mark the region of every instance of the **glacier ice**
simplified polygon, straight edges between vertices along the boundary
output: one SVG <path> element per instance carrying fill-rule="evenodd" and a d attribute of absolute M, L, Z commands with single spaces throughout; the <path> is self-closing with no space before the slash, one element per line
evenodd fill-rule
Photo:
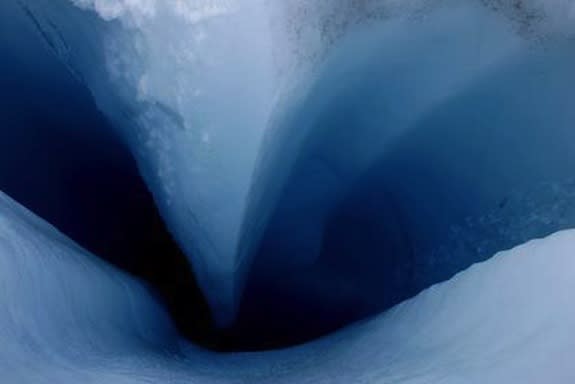
<path fill-rule="evenodd" d="M 432 2 L 422 0 L 403 3 L 391 1 L 370 1 L 360 6 L 351 1 L 279 4 L 263 1 L 244 2 L 234 1 L 41 1 L 4 4 L 6 14 L 24 14 L 50 47 L 91 92 L 98 106 L 121 132 L 138 160 L 139 167 L 171 232 L 187 254 L 218 322 L 229 325 L 235 316 L 246 276 L 257 253 L 256 269 L 280 270 L 286 265 L 305 265 L 317 259 L 326 218 L 360 177 L 403 136 L 413 137 L 428 130 L 422 120 L 461 93 L 469 92 L 481 82 L 529 62 L 533 69 L 550 68 L 542 76 L 553 76 L 553 66 L 571 58 L 546 56 L 546 50 L 568 51 L 572 3 L 527 1 L 514 8 L 498 1 Z M 553 96 L 540 94 L 518 106 L 511 113 Z M 528 165 L 509 169 L 508 174 L 528 171 Z M 470 173 L 484 166 L 469 160 Z M 570 92 L 567 85 L 548 92 Z M 296 189 L 305 184 L 305 194 Z"/>
<path fill-rule="evenodd" d="M 195 335 L 196 324 L 210 321 L 205 302 L 197 287 L 185 257 L 166 229 L 146 185 L 141 178 L 133 158 L 112 127 L 97 109 L 87 89 L 71 75 L 66 67 L 39 40 L 36 32 L 20 19 L 3 17 L 0 26 L 0 102 L 0 190 L 52 224 L 91 252 L 132 274 L 143 278 L 150 282 L 163 298 L 169 302 L 170 313 L 175 314 L 180 330 L 191 336 Z M 6 15 L 2 12 L 10 4 L 3 1 L 0 5 L 0 15 Z M 198 317 L 198 311 L 206 314 Z"/>
<path fill-rule="evenodd" d="M 2 197 L 4 285 L 6 348 L 0 351 L 0 364 L 13 364 L 16 382 L 71 381 L 77 376 L 96 382 L 333 382 L 335 376 L 342 382 L 570 382 L 575 378 L 565 359 L 573 348 L 573 313 L 567 303 L 571 286 L 573 233 L 567 231 L 508 251 L 453 277 L 456 273 L 499 252 L 575 225 L 572 134 L 573 109 L 573 1 L 438 0 L 296 1 L 280 3 L 267 0 L 10 0 L 0 3 L 0 44 L 10 47 L 21 62 L 44 68 L 44 78 L 52 78 L 63 64 L 108 120 L 101 128 L 113 130 L 129 148 L 167 226 L 189 260 L 219 326 L 263 340 L 281 331 L 290 344 L 290 332 L 312 332 L 298 343 L 385 310 L 383 314 L 312 343 L 282 351 L 221 356 L 180 341 L 155 296 L 140 283 L 89 255 L 6 197 Z M 29 355 L 39 363 L 38 372 L 29 373 L 22 363 Z M 34 33 L 35 42 L 14 32 L 16 27 Z M 55 304 L 39 313 L 43 301 Z M 77 127 L 91 138 L 89 127 Z"/>
<path fill-rule="evenodd" d="M 425 18 L 392 21 L 359 27 L 347 34 L 327 56 L 314 80 L 305 82 L 303 92 L 270 133 L 262 155 L 247 221 L 245 244 L 255 244 L 255 259 L 244 297 L 244 306 L 260 319 L 259 329 L 267 327 L 300 330 L 291 320 L 296 317 L 303 323 L 302 301 L 309 314 L 334 328 L 366 314 L 377 313 L 501 250 L 575 225 L 572 205 L 574 160 L 572 148 L 574 111 L 572 107 L 575 57 L 571 52 L 572 42 L 559 33 L 541 40 L 525 36 L 524 27 L 509 23 L 507 17 L 475 3 L 448 4 L 425 14 Z M 263 316 L 259 309 L 263 301 L 267 310 Z"/>
<path fill-rule="evenodd" d="M 259 142 L 274 98 L 273 82 L 276 77 L 272 65 L 270 42 L 263 37 L 267 31 L 262 8 L 247 5 L 240 8 L 232 4 L 217 6 L 194 6 L 179 2 L 169 3 L 149 2 L 150 9 L 133 2 L 72 2 L 59 0 L 5 4 L 5 14 L 15 14 L 36 28 L 46 43 L 90 90 L 97 105 L 119 130 L 132 150 L 160 209 L 172 232 L 192 261 L 200 284 L 207 293 L 217 318 L 231 319 L 237 300 L 235 251 L 244 206 Z"/>
<path fill-rule="evenodd" d="M 446 282 L 432 287 L 381 315 L 309 344 L 278 351 L 224 355 L 199 349 L 178 339 L 167 317 L 152 294 L 142 284 L 95 258 L 6 196 L 0 195 L 0 343 L 0 367 L 7 382 L 27 384 L 88 382 L 93 383 L 348 383 L 352 382 L 445 383 L 571 383 L 575 378 L 571 357 L 575 351 L 575 309 L 571 304 L 575 285 L 574 230 L 561 232 L 542 240 L 531 241 L 512 250 L 499 253 L 488 261 L 475 265 Z"/>
<path fill-rule="evenodd" d="M 533 0 L 515 8 L 496 2 L 444 2 L 415 1 L 403 4 L 373 1 L 359 7 L 350 2 L 294 2 L 284 6 L 262 1 L 246 3 L 235 1 L 162 2 L 152 1 L 57 1 L 23 2 L 23 7 L 7 4 L 8 13 L 24 12 L 50 47 L 92 92 L 97 105 L 120 131 L 131 148 L 170 230 L 188 256 L 215 317 L 223 325 L 232 323 L 255 253 L 257 269 L 283 270 L 284 266 L 307 266 L 319 257 L 321 240 L 328 218 L 359 178 L 404 136 L 406 141 L 428 130 L 422 120 L 460 94 L 481 87 L 481 79 L 493 79 L 526 64 L 552 78 L 554 67 L 571 58 L 544 54 L 547 49 L 564 52 L 571 29 L 562 21 L 570 19 L 571 3 L 559 2 L 553 6 Z M 551 96 L 542 92 L 508 112 L 512 113 Z M 570 92 L 568 85 L 548 92 Z M 484 167 L 469 159 L 469 168 Z M 512 171 L 525 172 L 527 164 Z M 566 75 L 566 66 L 556 69 Z M 461 217 L 474 212 L 460 212 Z"/>

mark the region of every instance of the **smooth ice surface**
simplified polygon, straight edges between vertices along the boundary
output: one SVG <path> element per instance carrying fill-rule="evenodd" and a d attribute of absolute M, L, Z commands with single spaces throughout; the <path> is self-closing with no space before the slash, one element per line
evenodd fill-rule
<path fill-rule="evenodd" d="M 575 353 L 575 308 L 572 304 L 572 293 L 575 289 L 575 231 L 564 231 L 498 254 L 488 261 L 474 266 L 444 283 L 435 286 L 379 316 L 307 345 L 274 352 L 223 355 L 202 351 L 177 340 L 165 315 L 148 291 L 139 283 L 95 258 L 3 194 L 0 200 L 0 363 L 5 382 L 26 384 L 55 383 L 211 383 L 441 383 L 572 383 L 575 379 L 572 357 Z"/>

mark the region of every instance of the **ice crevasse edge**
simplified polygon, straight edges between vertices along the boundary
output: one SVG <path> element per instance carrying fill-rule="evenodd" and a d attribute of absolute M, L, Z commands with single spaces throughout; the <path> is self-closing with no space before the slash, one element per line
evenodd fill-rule
<path fill-rule="evenodd" d="M 250 263 L 269 225 L 275 231 L 274 222 L 302 223 L 302 208 L 286 199 L 284 191 L 299 184 L 312 203 L 322 196 L 322 203 L 305 216 L 310 230 L 295 233 L 280 227 L 278 231 L 287 235 L 295 261 L 271 257 L 262 269 L 282 267 L 283 263 L 308 264 L 317 257 L 317 234 L 336 204 L 377 161 L 417 129 L 422 130 L 435 109 L 450 103 L 452 96 L 480 89 L 478 80 L 537 59 L 537 53 L 547 49 L 566 52 L 572 32 L 573 3 L 568 1 L 525 1 L 520 8 L 496 1 L 410 1 L 374 1 L 357 10 L 351 2 L 295 2 L 288 6 L 271 2 L 207 1 L 56 1 L 24 2 L 50 46 L 91 91 L 98 106 L 123 134 L 137 158 L 140 168 L 172 233 L 187 254 L 215 315 L 222 325 L 232 321 Z M 323 198 L 323 190 L 297 175 L 309 165 L 306 159 L 321 150 L 328 165 L 342 168 L 341 178 L 332 183 L 331 172 L 318 171 L 318 180 L 327 180 L 332 195 Z M 342 137 L 334 135 L 328 115 L 344 104 L 348 115 L 370 115 L 370 121 L 354 120 L 351 129 L 337 128 Z M 412 47 L 402 59 L 409 70 L 402 72 L 387 71 L 378 66 L 406 47 Z M 489 208 L 506 186 L 486 184 L 482 204 Z M 569 54 L 546 64 L 549 72 L 568 73 Z M 386 93 L 385 85 L 393 80 L 409 85 L 418 92 Z M 567 86 L 550 89 L 544 97 L 556 96 L 564 99 L 570 94 Z M 568 167 L 555 171 L 551 181 L 565 180 Z M 555 125 L 563 127 L 570 118 L 564 111 Z M 540 101 L 536 99 L 510 110 L 510 114 Z M 278 208 L 289 207 L 288 222 Z M 372 84 L 383 84 L 378 90 L 369 89 Z M 377 56 L 370 47 L 379 47 Z M 513 166 L 503 166 L 511 174 Z M 347 146 L 351 137 L 355 146 Z"/>

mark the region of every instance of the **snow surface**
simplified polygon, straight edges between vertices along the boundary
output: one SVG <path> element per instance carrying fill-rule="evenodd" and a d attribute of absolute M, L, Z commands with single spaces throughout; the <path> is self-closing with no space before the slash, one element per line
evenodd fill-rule
<path fill-rule="evenodd" d="M 575 230 L 560 232 L 545 239 L 532 241 L 475 266 L 374 318 L 307 345 L 278 351 L 224 355 L 202 351 L 177 339 L 164 313 L 144 286 L 95 258 L 6 196 L 0 195 L 0 365 L 3 382 L 24 384 L 51 383 L 271 383 L 557 383 L 572 383 L 575 379 L 572 357 L 575 353 L 575 308 L 572 304 L 572 293 L 575 289 Z"/>

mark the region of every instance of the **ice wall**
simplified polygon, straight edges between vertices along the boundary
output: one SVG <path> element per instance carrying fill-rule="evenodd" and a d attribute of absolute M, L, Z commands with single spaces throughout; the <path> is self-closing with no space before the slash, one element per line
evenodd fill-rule
<path fill-rule="evenodd" d="M 25 14 L 9 12 L 13 4 L 4 1 L 0 5 L 0 102 L 0 189 L 54 226 L 89 251 L 130 273 L 150 282 L 167 304 L 181 331 L 193 339 L 206 338 L 207 329 L 197 330 L 211 321 L 203 295 L 199 290 L 186 258 L 170 235 L 141 176 L 127 146 L 122 142 L 116 130 L 96 107 L 87 88 L 77 80 L 61 61 L 39 37 L 38 31 L 30 25 Z"/>
<path fill-rule="evenodd" d="M 573 205 L 573 148 L 574 94 L 572 29 L 554 24 L 559 15 L 533 12 L 533 4 L 514 11 L 472 2 L 446 2 L 403 18 L 395 18 L 352 29 L 331 49 L 311 85 L 303 84 L 297 99 L 270 131 L 254 187 L 253 212 L 246 224 L 247 243 L 262 236 L 254 245 L 258 250 L 245 297 L 246 317 L 261 330 L 268 324 L 286 329 L 308 317 L 321 319 L 334 328 L 356 318 L 394 305 L 497 251 L 558 230 L 573 227 L 575 220 Z M 263 300 L 266 313 L 258 311 Z"/>
<path fill-rule="evenodd" d="M 3 194 L 0 197 L 0 340 L 0 364 L 5 382 L 23 383 L 74 382 L 81 380 L 116 383 L 122 366 L 138 367 L 138 361 L 156 353 L 151 351 L 174 349 L 177 338 L 168 317 L 144 286 L 85 251 L 44 222 Z M 105 372 L 97 372 L 96 366 L 106 366 Z"/>
<path fill-rule="evenodd" d="M 192 261 L 201 285 L 207 293 L 214 310 L 222 320 L 231 318 L 236 302 L 236 265 L 235 250 L 244 203 L 259 142 L 274 97 L 271 49 L 263 7 L 229 1 L 213 2 L 99 2 L 62 0 L 33 2 L 8 2 L 5 14 L 25 15 L 44 41 L 90 91 L 100 109 L 122 134 L 138 160 L 139 166 L 171 231 Z"/>
<path fill-rule="evenodd" d="M 361 308 L 350 308 L 352 313 L 369 311 L 375 305 L 371 294 L 385 288 L 386 306 L 488 255 L 492 251 L 525 239 L 505 224 L 488 226 L 504 233 L 491 246 L 452 257 L 451 250 L 468 243 L 467 222 L 482 222 L 481 214 L 496 218 L 498 204 L 508 208 L 505 189 L 516 184 L 518 201 L 553 201 L 555 191 L 536 192 L 535 178 L 528 177 L 531 165 L 510 160 L 505 145 L 493 146 L 489 140 L 533 149 L 544 129 L 556 132 L 541 151 L 550 156 L 556 142 L 567 143 L 570 90 L 558 82 L 571 78 L 568 69 L 573 7 L 570 1 L 425 1 L 298 1 L 282 4 L 269 1 L 174 1 L 41 0 L 5 3 L 6 13 L 21 16 L 90 91 L 98 107 L 115 126 L 133 152 L 165 221 L 190 261 L 220 325 L 229 325 L 234 319 L 247 273 L 256 259 L 251 281 L 276 284 L 288 291 L 311 284 L 325 272 L 336 287 L 347 286 L 349 302 L 361 301 Z M 549 185 L 566 185 L 564 172 L 571 160 L 570 154 L 560 154 L 535 166 Z M 340 271 L 359 249 L 373 271 L 390 270 L 394 277 L 382 278 L 363 270 L 353 278 Z M 565 226 L 557 213 L 545 219 L 549 224 L 533 226 L 536 236 Z M 514 119 L 526 109 L 537 116 L 527 121 L 531 134 L 524 137 Z M 495 99 L 503 91 L 515 103 L 504 113 L 502 102 L 490 108 L 485 98 Z M 344 228 L 356 222 L 357 238 L 342 245 Z M 503 163 L 480 163 L 490 148 Z M 524 79 L 540 81 L 541 94 L 524 87 Z M 328 284 L 321 287 L 318 302 L 334 294 Z M 283 269 L 289 270 L 290 282 L 276 279 Z M 488 110 L 474 119 L 475 103 Z M 443 158 L 458 153 L 457 167 Z M 372 231 L 377 240 L 366 239 L 361 228 Z M 538 75 L 515 73 L 525 66 Z M 444 218 L 443 204 L 455 205 Z M 323 267 L 334 263 L 339 265 L 334 272 Z M 558 98 L 566 104 L 545 104 Z M 440 152 L 449 144 L 458 150 Z M 461 94 L 468 104 L 456 104 Z M 393 253 L 397 262 L 381 256 Z M 438 170 L 448 162 L 445 175 Z"/>
<path fill-rule="evenodd" d="M 83 94 L 68 107 L 91 113 L 86 89 L 132 151 L 164 217 L 194 268 L 221 326 L 233 320 L 247 272 L 247 289 L 236 327 L 262 339 L 276 336 L 278 344 L 298 341 L 289 333 L 317 324 L 304 339 L 332 330 L 350 321 L 392 307 L 387 312 L 312 343 L 276 352 L 222 355 L 205 351 L 181 341 L 157 299 L 143 284 L 102 262 L 4 195 L 0 195 L 0 367 L 6 381 L 26 384 L 79 382 L 110 383 L 318 383 L 383 382 L 572 383 L 575 377 L 570 359 L 575 351 L 573 292 L 573 231 L 562 232 L 502 253 L 438 285 L 426 288 L 505 248 L 574 225 L 573 140 L 573 3 L 568 1 L 317 1 L 275 5 L 270 2 L 189 1 L 38 0 L 0 3 L 3 47 L 29 43 L 13 27 L 33 31 L 78 80 L 72 83 L 45 54 L 29 56 L 22 64 L 41 67 L 66 91 L 62 98 Z M 56 98 L 26 111 L 1 110 L 2 127 L 27 127 L 25 112 L 45 112 L 64 103 Z M 18 155 L 26 132 L 49 132 L 28 128 L 8 136 L 0 160 Z M 110 128 L 99 115 L 97 124 L 78 126 L 79 137 L 101 140 L 94 127 Z M 1 175 L 14 187 L 18 174 L 3 161 Z M 52 193 L 60 184 L 49 178 L 36 181 Z M 44 170 L 66 161 L 63 155 L 42 165 Z M 45 127 L 57 137 L 65 137 L 54 123 Z M 25 91 L 45 96 L 42 83 Z M 23 108 L 16 94 L 11 104 Z M 413 299 L 393 305 L 424 290 Z"/>
<path fill-rule="evenodd" d="M 88 90 L 71 75 L 57 58 L 42 45 L 33 29 L 27 27 L 21 17 L 2 17 L 0 28 L 0 44 L 2 55 L 0 63 L 0 99 L 0 189 L 8 194 L 93 252 L 129 270 L 133 270 L 136 263 L 130 258 L 145 248 L 138 249 L 138 242 L 152 248 L 153 238 L 167 237 L 158 218 L 145 184 L 141 181 L 134 161 L 114 130 L 94 105 Z M 4 2 L 0 7 L 0 12 L 4 16 L 7 6 Z"/>

